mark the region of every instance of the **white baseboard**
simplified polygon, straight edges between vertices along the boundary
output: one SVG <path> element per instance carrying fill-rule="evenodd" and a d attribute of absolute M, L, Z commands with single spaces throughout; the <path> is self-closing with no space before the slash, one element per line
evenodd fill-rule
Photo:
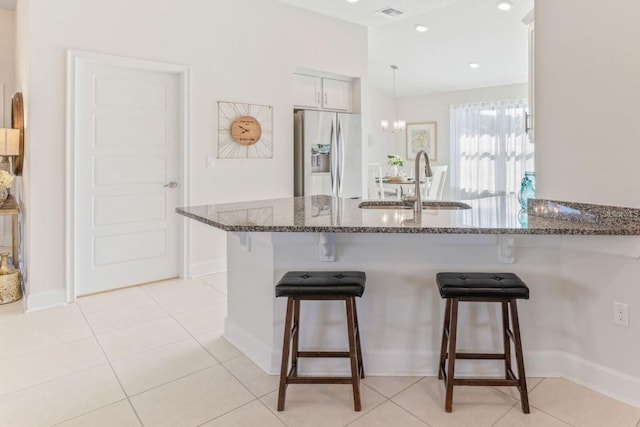
<path fill-rule="evenodd" d="M 616 370 L 592 362 L 571 354 L 562 352 L 563 359 L 564 363 L 562 376 L 571 381 L 636 407 L 640 408 L 640 378 L 632 376 Z"/>
<path fill-rule="evenodd" d="M 191 264 L 189 268 L 188 276 L 190 278 L 203 276 L 219 272 L 227 271 L 227 257 L 214 260 Z"/>
<path fill-rule="evenodd" d="M 640 408 L 640 378 L 635 377 L 562 351 L 531 351 L 524 354 L 527 377 L 561 377 L 628 404 Z M 436 376 L 439 356 L 439 352 L 427 351 L 414 352 L 388 351 L 374 351 L 363 353 L 365 372 L 371 376 Z M 225 322 L 225 338 L 270 375 L 278 375 L 279 371 L 281 352 L 255 339 L 227 318 Z M 300 364 L 300 371 L 306 375 L 349 375 L 349 367 L 345 360 L 333 359 L 301 359 Z M 456 376 L 503 376 L 501 361 L 461 361 L 456 364 Z"/>
<path fill-rule="evenodd" d="M 53 291 L 31 294 L 26 297 L 26 312 L 34 311 L 57 306 L 65 305 L 67 301 L 66 289 Z"/>
<path fill-rule="evenodd" d="M 279 362 L 275 374 L 272 366 L 271 348 L 262 342 L 257 340 L 244 329 L 228 317 L 225 320 L 225 329 L 223 337 L 237 348 L 246 356 L 259 366 L 264 371 L 271 375 L 279 374 Z"/>

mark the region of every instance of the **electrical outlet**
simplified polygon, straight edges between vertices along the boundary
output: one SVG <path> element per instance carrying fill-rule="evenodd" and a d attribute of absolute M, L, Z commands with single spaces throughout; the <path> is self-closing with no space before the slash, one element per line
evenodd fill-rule
<path fill-rule="evenodd" d="M 629 308 L 628 304 L 618 302 L 614 302 L 614 308 L 613 319 L 614 323 L 625 327 L 629 327 Z"/>

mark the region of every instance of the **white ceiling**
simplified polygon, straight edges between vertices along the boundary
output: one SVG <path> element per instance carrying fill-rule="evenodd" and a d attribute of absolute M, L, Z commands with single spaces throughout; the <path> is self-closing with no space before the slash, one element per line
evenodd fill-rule
<path fill-rule="evenodd" d="M 521 19 L 534 7 L 534 0 L 511 0 L 514 6 L 510 11 L 502 12 L 497 9 L 497 0 L 361 0 L 356 3 L 349 3 L 345 0 L 277 0 L 284 3 L 369 27 L 368 69 L 370 84 L 389 93 L 393 92 L 391 64 L 399 65 L 396 74 L 396 96 L 407 96 L 527 82 L 527 30 Z M 394 19 L 379 15 L 375 11 L 390 6 L 407 14 Z M 15 10 L 16 0 L 0 0 L 0 9 Z M 430 30 L 422 34 L 415 31 L 415 24 L 425 24 Z M 472 69 L 467 66 L 470 61 L 480 63 L 479 69 Z"/>
<path fill-rule="evenodd" d="M 521 21 L 534 6 L 534 0 L 512 0 L 513 8 L 505 13 L 497 9 L 497 0 L 361 0 L 356 3 L 349 3 L 345 0 L 278 0 L 284 3 L 369 27 L 369 79 L 374 86 L 391 93 L 392 81 L 391 63 L 399 66 L 396 75 L 396 96 L 407 96 L 517 83 L 527 82 L 527 28 Z M 374 11 L 389 6 L 404 11 L 406 15 L 393 19 L 375 14 Z M 423 24 L 429 27 L 429 31 L 419 34 L 415 29 L 415 24 Z M 469 61 L 481 64 L 477 70 L 468 67 Z"/>

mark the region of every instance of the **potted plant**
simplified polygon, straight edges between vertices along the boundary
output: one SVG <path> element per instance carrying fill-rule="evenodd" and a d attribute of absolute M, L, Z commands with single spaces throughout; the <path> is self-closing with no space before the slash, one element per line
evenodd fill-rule
<path fill-rule="evenodd" d="M 387 163 L 389 165 L 393 166 L 394 168 L 394 172 L 393 176 L 397 177 L 399 176 L 399 172 L 398 168 L 399 166 L 403 166 L 403 159 L 399 156 L 394 154 L 390 154 L 386 157 L 388 158 Z"/>

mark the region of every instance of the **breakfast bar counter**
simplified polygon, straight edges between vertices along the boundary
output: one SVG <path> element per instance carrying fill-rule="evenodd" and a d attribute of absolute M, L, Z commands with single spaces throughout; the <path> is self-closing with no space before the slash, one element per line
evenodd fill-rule
<path fill-rule="evenodd" d="M 236 232 L 300 232 L 464 234 L 591 235 L 640 235 L 640 209 L 544 200 L 531 200 L 528 212 L 522 211 L 515 197 L 498 196 L 452 202 L 426 201 L 422 214 L 417 221 L 410 204 L 397 201 L 364 201 L 357 199 L 343 199 L 330 196 L 312 196 L 178 208 L 176 212 L 187 217 L 227 231 Z"/>
<path fill-rule="evenodd" d="M 279 373 L 285 305 L 274 297 L 274 285 L 286 271 L 355 270 L 367 272 L 367 291 L 358 304 L 364 361 L 369 375 L 436 375 L 441 325 L 444 310 L 435 285 L 435 274 L 446 271 L 516 272 L 531 288 L 531 300 L 519 310 L 529 376 L 563 376 L 640 405 L 640 369 L 626 340 L 614 340 L 619 331 L 611 321 L 611 302 L 616 298 L 630 298 L 637 287 L 629 279 L 640 266 L 640 209 L 544 200 L 530 200 L 528 212 L 523 212 L 514 197 L 492 197 L 454 202 L 430 202 L 417 218 L 410 206 L 385 206 L 390 202 L 341 199 L 329 196 L 314 196 L 177 208 L 179 214 L 227 232 L 228 312 L 223 336 L 268 373 Z M 343 349 L 347 347 L 344 306 L 308 301 L 301 317 L 301 348 Z M 468 326 L 458 340 L 460 349 L 500 350 L 503 336 L 491 327 L 500 314 L 498 304 L 461 305 L 459 317 Z M 312 375 L 337 375 L 349 372 L 345 360 L 303 360 L 300 371 Z M 489 361 L 471 366 L 460 364 L 460 375 L 498 375 L 501 364 Z M 621 350 L 611 357 L 612 346 Z"/>

